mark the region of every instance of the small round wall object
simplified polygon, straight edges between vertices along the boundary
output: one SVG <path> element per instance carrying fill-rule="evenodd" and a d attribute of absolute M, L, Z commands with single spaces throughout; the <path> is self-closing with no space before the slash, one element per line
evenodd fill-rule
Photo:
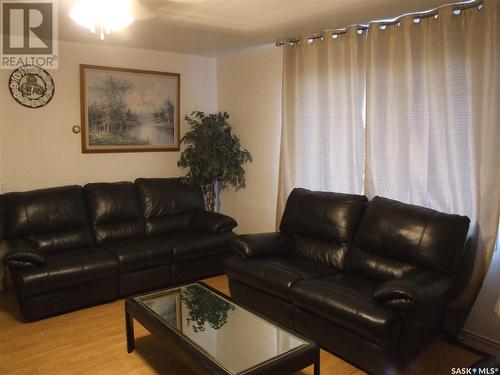
<path fill-rule="evenodd" d="M 72 128 L 72 132 L 75 134 L 79 134 L 81 130 L 81 127 L 77 125 L 74 125 Z"/>
<path fill-rule="evenodd" d="M 25 65 L 13 71 L 9 79 L 9 89 L 12 96 L 18 103 L 26 107 L 35 109 L 47 105 L 53 97 L 55 92 L 55 85 L 53 80 L 49 73 L 43 69 L 35 65 Z"/>

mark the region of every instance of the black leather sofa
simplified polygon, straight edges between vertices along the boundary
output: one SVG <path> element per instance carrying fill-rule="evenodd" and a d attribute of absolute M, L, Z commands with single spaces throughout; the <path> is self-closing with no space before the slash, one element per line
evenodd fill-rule
<path fill-rule="evenodd" d="M 68 186 L 17 193 L 7 193 L 0 197 L 1 237 L 0 254 L 4 254 L 3 263 L 9 269 L 23 320 L 31 321 L 87 306 L 114 300 L 121 297 L 181 282 L 223 273 L 223 261 L 230 255 L 228 241 L 234 237 L 232 230 L 237 224 L 234 219 L 224 215 L 205 211 L 203 196 L 199 187 L 182 183 L 179 179 L 139 179 L 134 182 L 93 183 L 83 186 Z"/>
<path fill-rule="evenodd" d="M 231 242 L 231 247 L 238 253 L 225 262 L 232 298 L 317 341 L 320 345 L 370 373 L 385 374 L 402 367 L 428 342 L 439 332 L 453 279 L 454 264 L 464 245 L 469 225 L 469 218 L 444 213 L 379 197 L 370 200 L 363 196 L 310 191 L 296 188 L 289 196 L 280 226 L 280 232 L 240 236 Z"/>

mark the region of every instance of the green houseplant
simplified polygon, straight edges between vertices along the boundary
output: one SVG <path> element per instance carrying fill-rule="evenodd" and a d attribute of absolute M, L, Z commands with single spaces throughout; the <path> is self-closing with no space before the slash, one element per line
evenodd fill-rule
<path fill-rule="evenodd" d="M 239 138 L 232 134 L 227 112 L 220 112 L 212 114 L 196 111 L 189 116 L 185 116 L 185 120 L 189 123 L 192 129 L 183 136 L 181 143 L 186 145 L 177 166 L 190 169 L 185 178 L 188 182 L 201 186 L 208 210 L 214 211 L 217 194 L 215 185 L 218 184 L 218 188 L 223 190 L 232 185 L 236 190 L 245 187 L 245 171 L 242 165 L 253 159 L 247 149 L 242 149 Z"/>

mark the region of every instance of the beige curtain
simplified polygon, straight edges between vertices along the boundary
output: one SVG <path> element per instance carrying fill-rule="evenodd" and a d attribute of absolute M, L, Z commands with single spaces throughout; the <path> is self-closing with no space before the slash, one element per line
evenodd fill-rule
<path fill-rule="evenodd" d="M 278 226 L 288 195 L 294 187 L 303 187 L 316 190 L 361 193 L 363 188 L 364 154 L 364 129 L 363 125 L 365 88 L 365 46 L 366 32 L 358 34 L 356 28 L 350 28 L 347 33 L 338 35 L 335 39 L 325 34 L 322 40 L 315 40 L 311 43 L 304 41 L 300 44 L 284 46 L 283 92 L 283 117 L 281 143 L 277 222 Z"/>
<path fill-rule="evenodd" d="M 470 241 L 457 270 L 461 283 L 451 305 L 445 327 L 451 333 L 457 333 L 461 328 L 478 293 L 492 257 L 500 212 L 500 5 L 498 0 L 485 0 L 481 8 L 476 6 L 456 12 L 452 6 L 442 8 L 436 17 L 403 17 L 401 22 L 381 28 L 381 24 L 371 23 L 368 31 L 359 36 L 353 28 L 336 39 L 325 33 L 324 40 L 284 47 L 283 98 L 283 116 L 277 221 L 278 225 L 289 192 L 296 186 L 320 190 L 359 193 L 363 191 L 371 197 L 379 195 L 440 210 L 469 216 L 471 220 Z M 366 135 L 363 128 L 366 113 Z"/>
<path fill-rule="evenodd" d="M 467 215 L 471 220 L 471 245 L 478 250 L 472 273 L 467 272 L 466 260 L 460 272 L 468 288 L 465 293 L 456 296 L 447 324 L 450 331 L 456 331 L 461 328 L 481 286 L 493 253 L 500 209 L 500 9 L 498 0 L 486 0 L 481 10 L 476 7 L 454 13 L 452 7 L 441 8 L 438 17 L 423 18 L 417 24 L 412 16 L 404 17 L 398 25 L 392 25 L 383 30 L 377 25 L 370 25 L 367 42 L 367 76 L 366 193 L 370 196 L 379 195 L 433 208 L 446 212 Z"/>

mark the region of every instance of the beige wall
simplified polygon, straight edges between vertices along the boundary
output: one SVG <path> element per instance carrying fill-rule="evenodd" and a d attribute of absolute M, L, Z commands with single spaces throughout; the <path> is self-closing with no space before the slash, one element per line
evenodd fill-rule
<path fill-rule="evenodd" d="M 498 239 L 500 236 L 497 236 L 497 248 L 493 255 L 493 259 L 479 295 L 465 325 L 464 329 L 479 336 L 493 341 L 500 345 L 500 250 L 498 246 Z"/>
<path fill-rule="evenodd" d="M 216 59 L 189 55 L 122 48 L 61 42 L 59 46 L 60 52 L 59 70 L 51 71 L 56 87 L 54 99 L 46 107 L 36 110 L 25 108 L 15 102 L 8 94 L 7 89 L 1 89 L 0 104 L 0 135 L 0 182 L 5 181 L 5 191 L 19 191 L 68 184 L 82 184 L 92 181 L 105 181 L 132 180 L 138 177 L 175 176 L 184 173 L 175 166 L 179 156 L 178 152 L 124 153 L 108 154 L 81 154 L 80 136 L 72 133 L 71 129 L 73 125 L 80 125 L 80 101 L 79 64 L 88 64 L 176 72 L 181 74 L 181 117 L 194 110 L 217 111 L 217 78 Z M 10 71 L 2 70 L 0 74 L 0 86 L 5 88 Z M 181 136 L 186 130 L 187 124 L 181 120 Z"/>
<path fill-rule="evenodd" d="M 255 233 L 275 230 L 279 150 L 281 123 L 281 88 L 282 66 L 282 49 L 270 46 L 225 56 L 218 59 L 218 94 L 219 110 L 228 112 L 234 133 L 240 138 L 242 145 L 252 153 L 253 163 L 246 165 L 247 187 L 237 192 L 232 189 L 221 194 L 221 207 L 224 212 L 234 217 L 239 222 L 238 233 Z"/>

